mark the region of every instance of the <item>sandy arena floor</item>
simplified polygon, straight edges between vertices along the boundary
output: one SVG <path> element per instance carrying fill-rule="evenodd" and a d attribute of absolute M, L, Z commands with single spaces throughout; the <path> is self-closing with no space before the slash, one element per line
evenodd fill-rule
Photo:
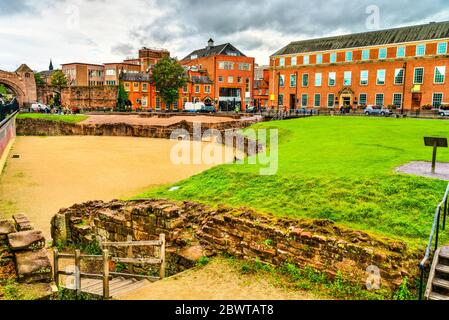
<path fill-rule="evenodd" d="M 47 239 L 50 239 L 50 219 L 61 208 L 89 200 L 109 200 L 133 196 L 153 186 L 174 183 L 212 167 L 212 165 L 173 165 L 170 160 L 170 150 L 178 141 L 154 139 L 119 137 L 17 137 L 0 180 L 0 218 L 8 218 L 17 213 L 25 213 L 38 230 L 43 230 Z M 13 155 L 20 155 L 17 159 L 12 158 Z"/>
<path fill-rule="evenodd" d="M 217 123 L 232 122 L 236 120 L 228 117 L 202 116 L 204 115 L 190 116 L 175 116 L 168 118 L 146 117 L 141 117 L 137 115 L 90 115 L 89 118 L 80 123 L 85 124 L 103 124 L 126 123 L 132 125 L 166 126 L 169 126 L 183 121 L 199 123 Z"/>

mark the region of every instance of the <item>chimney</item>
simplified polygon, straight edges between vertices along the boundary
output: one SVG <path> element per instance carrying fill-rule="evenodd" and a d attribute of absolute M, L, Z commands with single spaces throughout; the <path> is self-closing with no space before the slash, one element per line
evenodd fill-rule
<path fill-rule="evenodd" d="M 214 41 L 211 37 L 211 39 L 209 39 L 207 49 L 211 49 L 214 45 Z"/>

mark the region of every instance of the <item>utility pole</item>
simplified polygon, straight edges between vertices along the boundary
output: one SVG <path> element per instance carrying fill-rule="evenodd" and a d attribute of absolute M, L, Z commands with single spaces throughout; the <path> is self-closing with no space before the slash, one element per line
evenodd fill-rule
<path fill-rule="evenodd" d="M 403 91 L 401 107 L 401 115 L 405 114 L 404 113 L 405 96 L 406 90 L 406 82 L 407 62 L 405 62 L 403 66 L 404 71 L 403 76 Z"/>
<path fill-rule="evenodd" d="M 281 74 L 282 73 L 278 72 L 278 88 L 277 103 L 277 110 L 279 113 L 280 107 L 280 84 Z"/>

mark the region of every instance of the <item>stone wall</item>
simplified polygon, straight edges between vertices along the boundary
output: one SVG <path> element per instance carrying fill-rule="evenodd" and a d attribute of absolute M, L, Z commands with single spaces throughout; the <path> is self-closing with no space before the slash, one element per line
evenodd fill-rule
<path fill-rule="evenodd" d="M 74 108 L 78 108 L 81 110 L 86 109 L 90 110 L 97 109 L 112 109 L 116 108 L 117 103 L 118 91 L 118 86 L 85 86 L 83 87 L 72 87 L 64 88 L 61 93 L 61 102 L 64 107 Z"/>
<path fill-rule="evenodd" d="M 373 265 L 379 267 L 384 286 L 394 288 L 402 282 L 403 277 L 414 278 L 420 252 L 412 252 L 404 243 L 384 238 L 376 238 L 365 233 L 343 228 L 329 221 L 319 221 L 280 219 L 270 215 L 262 215 L 244 208 L 237 210 L 221 207 L 217 209 L 191 202 L 175 202 L 164 200 L 144 200 L 138 201 L 89 202 L 61 210 L 52 220 L 52 236 L 55 241 L 84 244 L 97 239 L 101 241 L 125 241 L 130 234 L 135 241 L 156 239 L 160 233 L 166 234 L 168 251 L 193 262 L 201 257 L 222 253 L 245 259 L 259 259 L 264 262 L 277 266 L 289 261 L 301 267 L 309 266 L 325 273 L 332 277 L 339 271 L 350 276 L 356 282 L 364 284 L 367 278 L 366 269 Z"/>
<path fill-rule="evenodd" d="M 0 220 L 0 278 L 6 278 L 15 279 L 20 282 L 29 284 L 36 283 L 50 283 L 52 280 L 52 269 L 49 257 L 45 248 L 45 239 L 40 231 L 35 230 L 27 218 L 21 214 L 13 216 L 13 220 Z"/>

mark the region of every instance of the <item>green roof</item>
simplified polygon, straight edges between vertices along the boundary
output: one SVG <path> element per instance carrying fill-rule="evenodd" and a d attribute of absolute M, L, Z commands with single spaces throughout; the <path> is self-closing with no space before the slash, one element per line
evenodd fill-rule
<path fill-rule="evenodd" d="M 385 45 L 418 41 L 422 41 L 436 39 L 449 38 L 449 21 L 444 22 L 433 23 L 422 25 L 411 26 L 391 29 L 331 37 L 292 42 L 280 50 L 273 54 L 273 56 L 323 51 L 337 50 L 362 47 Z"/>

